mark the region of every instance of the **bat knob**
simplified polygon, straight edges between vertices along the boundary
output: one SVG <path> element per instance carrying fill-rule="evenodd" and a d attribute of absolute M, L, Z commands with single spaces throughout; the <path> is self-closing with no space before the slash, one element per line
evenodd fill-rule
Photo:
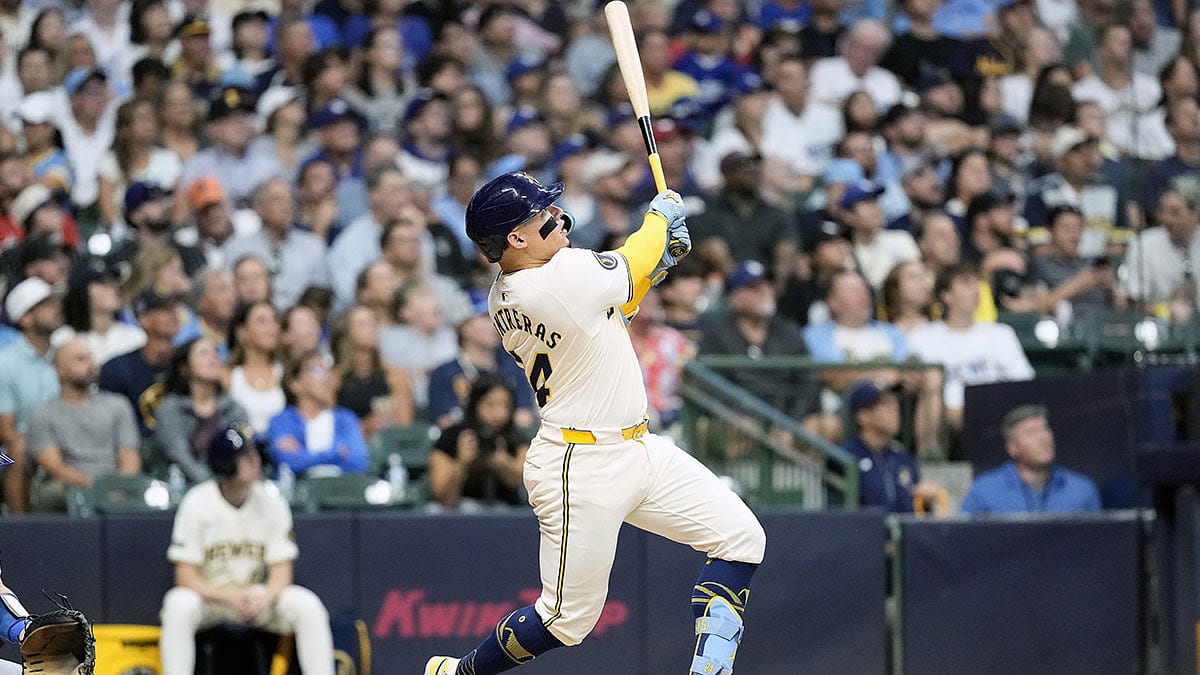
<path fill-rule="evenodd" d="M 668 249 L 669 253 L 677 260 L 681 259 L 689 254 L 691 250 L 690 242 L 674 239 L 669 242 Z"/>

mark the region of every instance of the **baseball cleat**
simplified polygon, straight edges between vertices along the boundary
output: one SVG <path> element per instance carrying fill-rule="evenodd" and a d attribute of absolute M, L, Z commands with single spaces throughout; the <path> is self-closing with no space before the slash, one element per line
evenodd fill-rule
<path fill-rule="evenodd" d="M 424 675 L 455 675 L 459 661 L 460 659 L 443 656 L 436 656 L 429 659 L 425 667 Z"/>

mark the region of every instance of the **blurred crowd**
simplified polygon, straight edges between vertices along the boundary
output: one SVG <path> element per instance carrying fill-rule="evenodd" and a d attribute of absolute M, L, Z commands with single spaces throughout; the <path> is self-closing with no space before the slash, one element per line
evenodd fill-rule
<path fill-rule="evenodd" d="M 432 496 L 450 506 L 465 498 L 518 501 L 525 433 L 538 419 L 526 375 L 503 350 L 485 304 L 494 273 L 464 234 L 465 206 L 478 185 L 510 170 L 565 184 L 561 205 L 575 216 L 574 246 L 611 250 L 637 225 L 656 190 L 607 32 L 602 2 L 403 0 L 0 0 L 0 249 L 5 323 L 0 328 L 0 445 L 15 462 L 4 474 L 7 511 L 63 508 L 64 490 L 109 475 L 182 473 L 189 483 L 211 477 L 204 457 L 210 437 L 230 421 L 248 423 L 264 438 L 276 463 L 304 476 L 367 470 L 370 439 L 391 428 L 429 425 L 437 438 L 429 459 Z M 697 354 L 803 355 L 840 368 L 778 377 L 750 369 L 733 377 L 836 443 L 853 435 L 845 394 L 863 378 L 903 388 L 914 402 L 915 451 L 942 457 L 962 416 L 964 386 L 1035 375 L 1005 317 L 1041 315 L 1070 331 L 1107 312 L 1130 312 L 1177 324 L 1193 321 L 1199 286 L 1192 264 L 1200 255 L 1200 9 L 1190 0 L 636 0 L 630 2 L 666 183 L 685 197 L 695 251 L 647 298 L 629 330 L 642 361 L 655 429 L 679 422 L 681 368 Z M 890 368 L 914 360 L 936 369 Z"/>

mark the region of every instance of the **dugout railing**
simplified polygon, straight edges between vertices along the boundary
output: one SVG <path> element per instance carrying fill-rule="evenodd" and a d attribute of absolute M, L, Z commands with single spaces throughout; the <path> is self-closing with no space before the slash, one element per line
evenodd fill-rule
<path fill-rule="evenodd" d="M 790 387 L 782 376 L 772 392 L 754 392 L 734 382 L 728 375 L 729 371 L 746 372 L 758 369 L 773 370 L 780 373 L 812 368 L 811 360 L 790 358 L 699 357 L 685 367 L 680 393 L 684 402 L 681 417 L 683 442 L 688 451 L 720 475 L 728 477 L 744 498 L 757 505 L 794 504 L 809 509 L 821 509 L 831 506 L 856 507 L 858 503 L 858 468 L 855 459 L 841 448 L 804 428 L 798 419 L 784 411 L 794 406 L 795 399 L 810 394 Z"/>

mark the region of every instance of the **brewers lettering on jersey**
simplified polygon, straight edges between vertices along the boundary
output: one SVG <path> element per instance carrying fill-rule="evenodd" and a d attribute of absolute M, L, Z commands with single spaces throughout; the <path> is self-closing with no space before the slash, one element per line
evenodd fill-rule
<path fill-rule="evenodd" d="M 541 412 L 541 425 L 527 452 L 523 477 L 540 529 L 539 558 L 542 592 L 534 604 L 511 612 L 474 650 L 460 658 L 436 655 L 427 662 L 424 675 L 490 675 L 512 669 L 554 648 L 580 643 L 594 627 L 603 608 L 620 525 L 624 522 L 690 546 L 708 556 L 692 593 L 696 640 L 689 672 L 708 675 L 730 675 L 743 631 L 743 613 L 753 575 L 765 550 L 765 534 L 749 508 L 706 468 L 667 438 L 647 432 L 646 391 L 627 325 L 647 291 L 668 272 L 691 247 L 680 195 L 667 189 L 654 198 L 640 228 L 618 250 L 599 253 L 570 247 L 567 235 L 575 220 L 554 203 L 562 193 L 562 183 L 544 186 L 525 173 L 512 173 L 495 178 L 476 193 L 467 207 L 467 233 L 490 262 L 499 263 L 501 272 L 489 292 L 489 313 L 506 350 L 524 370 Z"/>

